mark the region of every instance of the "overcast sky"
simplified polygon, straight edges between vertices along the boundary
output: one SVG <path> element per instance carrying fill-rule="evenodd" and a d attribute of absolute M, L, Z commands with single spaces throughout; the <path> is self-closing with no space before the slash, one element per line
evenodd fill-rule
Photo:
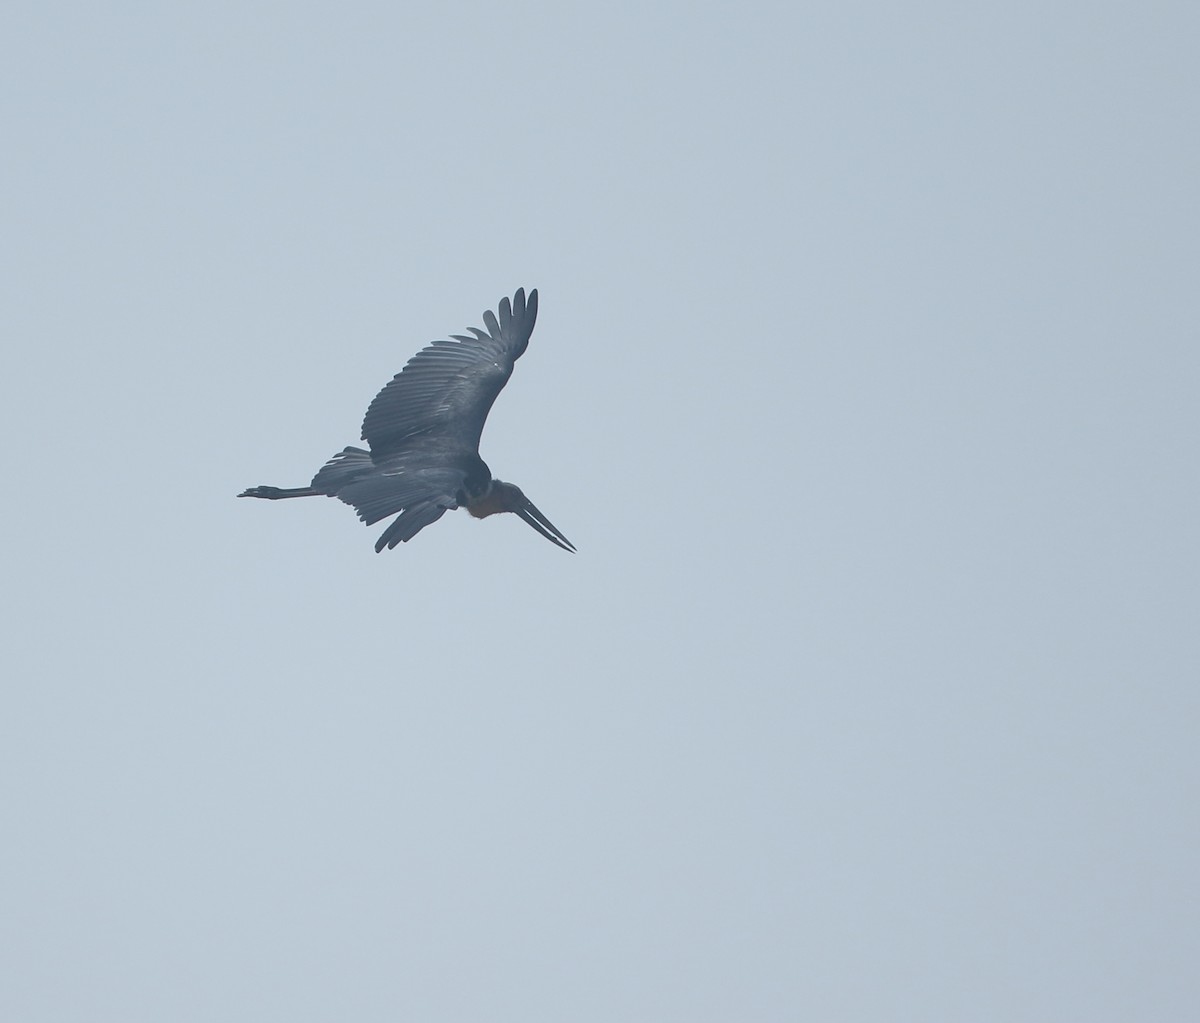
<path fill-rule="evenodd" d="M 9 3 L 0 34 L 0 327 L 7 486 L 0 703 L 0 1018 L 16 1021 L 555 1023 L 1200 1019 L 1198 387 L 1200 383 L 1200 9 L 1193 3 L 1008 2 L 1001 4 Z M 519 286 L 540 289 L 538 327 L 484 434 L 482 452 L 497 476 L 517 483 L 579 549 L 566 554 L 511 515 L 478 522 L 458 511 L 390 553 L 338 501 L 236 501 L 247 485 L 299 486 L 358 433 L 368 401 L 422 344 L 471 325 Z"/>

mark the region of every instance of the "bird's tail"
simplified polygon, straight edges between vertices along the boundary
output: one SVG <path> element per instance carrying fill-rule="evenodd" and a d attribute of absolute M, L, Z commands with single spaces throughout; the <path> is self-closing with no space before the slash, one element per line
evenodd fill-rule
<path fill-rule="evenodd" d="M 342 451 L 332 456 L 318 472 L 311 483 L 316 492 L 333 496 L 350 484 L 375 473 L 375 468 L 369 451 L 354 447 L 347 447 Z"/>

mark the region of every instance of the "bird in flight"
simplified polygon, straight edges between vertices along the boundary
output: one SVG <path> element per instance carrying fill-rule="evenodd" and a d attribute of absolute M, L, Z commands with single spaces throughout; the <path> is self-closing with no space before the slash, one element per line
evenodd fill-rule
<path fill-rule="evenodd" d="M 464 506 L 476 518 L 512 511 L 555 545 L 574 553 L 575 547 L 533 504 L 517 486 L 495 479 L 478 452 L 481 434 L 490 409 L 528 345 L 537 315 L 537 290 L 518 289 L 512 300 L 502 298 L 497 311 L 481 314 L 487 331 L 469 327 L 470 334 L 436 340 L 415 355 L 377 395 L 365 413 L 361 435 L 370 450 L 348 446 L 320 468 L 309 486 L 289 489 L 269 486 L 251 487 L 237 496 L 274 500 L 321 495 L 335 497 L 354 508 L 367 526 L 399 513 L 375 543 L 376 553 L 409 540 L 448 511 Z"/>

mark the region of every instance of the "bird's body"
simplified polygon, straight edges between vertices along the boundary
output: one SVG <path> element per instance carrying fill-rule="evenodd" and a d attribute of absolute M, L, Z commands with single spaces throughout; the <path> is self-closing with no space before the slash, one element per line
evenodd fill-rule
<path fill-rule="evenodd" d="M 515 486 L 495 479 L 477 451 L 483 427 L 493 403 L 511 375 L 515 361 L 525 351 L 536 320 L 538 292 L 519 289 L 511 302 L 503 298 L 496 313 L 484 312 L 485 331 L 470 327 L 471 336 L 459 335 L 435 341 L 419 352 L 375 397 L 364 416 L 362 435 L 370 450 L 350 446 L 332 457 L 318 472 L 308 487 L 287 489 L 265 486 L 251 488 L 238 495 L 272 500 L 319 495 L 335 497 L 352 506 L 367 526 L 399 512 L 374 546 L 377 552 L 408 540 L 449 510 L 464 506 L 477 518 L 504 511 L 514 511 L 547 539 L 572 552 L 574 547 Z"/>

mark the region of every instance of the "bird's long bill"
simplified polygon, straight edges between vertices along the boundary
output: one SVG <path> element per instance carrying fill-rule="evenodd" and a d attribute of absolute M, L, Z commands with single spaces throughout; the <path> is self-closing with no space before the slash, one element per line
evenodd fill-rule
<path fill-rule="evenodd" d="M 516 513 L 527 523 L 545 537 L 563 549 L 572 552 L 577 552 L 571 542 L 525 497 L 523 504 L 516 509 Z"/>

